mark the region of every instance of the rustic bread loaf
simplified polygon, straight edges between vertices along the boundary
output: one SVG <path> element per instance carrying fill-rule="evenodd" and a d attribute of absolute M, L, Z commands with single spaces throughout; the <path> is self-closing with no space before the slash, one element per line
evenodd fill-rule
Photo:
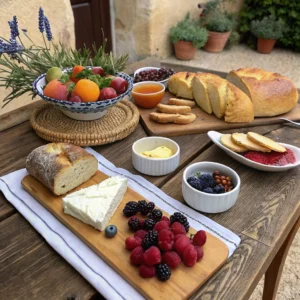
<path fill-rule="evenodd" d="M 30 174 L 50 189 L 54 194 L 59 195 L 64 194 L 78 186 L 92 177 L 98 169 L 98 163 L 95 157 L 80 147 L 64 143 L 51 143 L 37 148 L 28 155 L 26 162 L 26 168 L 29 174 Z"/>
<path fill-rule="evenodd" d="M 213 74 L 207 73 L 199 73 L 194 76 L 192 82 L 193 95 L 197 104 L 199 105 L 202 110 L 211 115 L 213 111 L 212 108 L 208 93 L 208 88 L 207 86 L 209 81 L 220 78 L 220 79 L 222 78 L 218 76 Z"/>
<path fill-rule="evenodd" d="M 241 69 L 231 71 L 227 76 L 227 80 L 235 85 L 248 95 L 248 97 L 252 100 L 254 107 L 254 116 L 259 117 L 265 117 L 274 116 L 285 113 L 294 108 L 298 100 L 298 92 L 295 86 L 291 80 L 279 74 L 265 71 L 261 69 L 253 68 L 243 68 Z"/>
<path fill-rule="evenodd" d="M 170 92 L 178 97 L 180 97 L 188 99 L 194 99 L 193 95 L 192 86 L 192 81 L 193 77 L 197 74 L 193 73 L 185 72 L 178 72 L 171 76 L 168 81 L 168 88 Z"/>
<path fill-rule="evenodd" d="M 252 122 L 254 119 L 254 109 L 253 104 L 249 97 L 243 92 L 238 88 L 231 83 L 227 82 L 227 91 L 226 89 L 227 94 L 225 102 L 226 102 L 225 117 L 225 122 L 235 122 L 239 123 L 248 122 Z"/>

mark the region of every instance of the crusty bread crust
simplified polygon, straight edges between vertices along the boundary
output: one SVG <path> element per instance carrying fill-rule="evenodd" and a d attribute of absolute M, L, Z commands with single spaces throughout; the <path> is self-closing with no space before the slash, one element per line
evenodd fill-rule
<path fill-rule="evenodd" d="M 55 187 L 55 179 L 66 170 L 71 166 L 75 164 L 79 161 L 93 161 L 95 171 L 90 177 L 94 175 L 97 170 L 98 163 L 96 158 L 92 155 L 80 147 L 74 145 L 63 143 L 51 143 L 46 145 L 41 146 L 33 150 L 28 156 L 26 162 L 26 168 L 29 174 L 30 174 L 41 182 L 51 190 L 54 194 L 58 194 Z"/>
<path fill-rule="evenodd" d="M 254 115 L 257 117 L 266 117 L 279 115 L 287 112 L 294 108 L 298 100 L 298 93 L 297 89 L 291 80 L 277 73 L 269 72 L 256 68 L 241 68 L 243 69 L 233 70 L 227 75 L 227 79 L 247 94 L 253 102 L 254 108 Z"/>
<path fill-rule="evenodd" d="M 189 106 L 176 106 L 172 105 L 158 104 L 157 106 L 157 110 L 164 113 L 173 114 L 187 114 L 191 112 L 191 107 Z"/>

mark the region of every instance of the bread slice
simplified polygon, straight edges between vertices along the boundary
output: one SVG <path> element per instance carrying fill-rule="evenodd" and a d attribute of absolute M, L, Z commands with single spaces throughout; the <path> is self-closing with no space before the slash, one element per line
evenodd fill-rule
<path fill-rule="evenodd" d="M 229 149 L 235 152 L 240 153 L 247 152 L 248 150 L 249 149 L 245 147 L 234 142 L 234 141 L 231 134 L 223 134 L 221 137 L 220 141 L 222 145 L 223 145 Z"/>
<path fill-rule="evenodd" d="M 217 79 L 222 77 L 212 74 L 208 73 L 200 73 L 195 75 L 192 81 L 193 97 L 194 95 L 195 100 L 202 110 L 211 115 L 213 111 L 212 108 L 208 93 L 207 83 L 211 80 Z"/>
<path fill-rule="evenodd" d="M 169 105 L 186 106 L 188 106 L 192 108 L 195 106 L 195 101 L 189 100 L 180 99 L 174 98 L 170 98 L 167 103 Z"/>
<path fill-rule="evenodd" d="M 271 152 L 271 150 L 269 148 L 262 146 L 259 144 L 254 142 L 247 137 L 247 134 L 241 133 L 233 133 L 232 136 L 233 141 L 240 145 L 244 146 L 245 147 L 249 150 L 264 152 Z"/>
<path fill-rule="evenodd" d="M 29 174 L 30 174 L 50 189 L 54 194 L 59 195 L 64 194 L 78 186 L 92 177 L 98 169 L 98 162 L 95 157 L 80 147 L 64 143 L 51 143 L 34 149 L 28 156 L 26 162 L 26 168 Z"/>
<path fill-rule="evenodd" d="M 194 99 L 193 95 L 192 86 L 192 80 L 195 75 L 195 73 L 185 72 L 178 72 L 170 77 L 168 81 L 168 88 L 170 92 L 178 97 L 180 97 L 188 99 Z"/>
<path fill-rule="evenodd" d="M 196 118 L 196 115 L 191 113 L 183 115 L 179 114 L 169 114 L 165 113 L 151 112 L 149 115 L 150 119 L 156 122 L 161 123 L 172 123 L 184 125 L 187 124 L 194 122 Z"/>
<path fill-rule="evenodd" d="M 157 105 L 157 110 L 164 113 L 175 114 L 187 114 L 191 112 L 191 107 L 189 106 L 181 106 L 169 105 L 161 104 L 161 103 Z"/>
<path fill-rule="evenodd" d="M 214 78 L 214 79 L 207 81 L 207 86 L 208 94 L 212 109 L 213 113 L 220 119 L 224 117 L 225 115 L 226 106 L 227 102 L 227 82 L 225 79 L 219 78 Z"/>
<path fill-rule="evenodd" d="M 227 82 L 227 94 L 225 114 L 225 121 L 228 122 L 234 122 L 238 123 L 243 122 L 241 123 L 252 122 L 254 119 L 254 111 L 253 104 L 249 97 L 243 92 L 231 83 Z"/>
<path fill-rule="evenodd" d="M 259 144 L 272 150 L 278 152 L 285 152 L 286 150 L 286 148 L 276 142 L 271 139 L 256 133 L 252 132 L 248 132 L 247 137 L 254 142 Z"/>

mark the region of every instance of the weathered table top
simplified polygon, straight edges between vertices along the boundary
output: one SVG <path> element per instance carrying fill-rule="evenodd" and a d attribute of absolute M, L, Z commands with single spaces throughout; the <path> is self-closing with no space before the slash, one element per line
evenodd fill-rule
<path fill-rule="evenodd" d="M 206 160 L 223 163 L 235 169 L 241 178 L 241 193 L 235 206 L 227 212 L 219 214 L 206 214 L 212 219 L 236 233 L 241 237 L 242 241 L 239 247 L 223 267 L 195 294 L 194 298 L 231 300 L 248 299 L 259 280 L 264 273 L 293 226 L 300 215 L 300 169 L 296 168 L 286 172 L 278 173 L 267 173 L 254 170 L 240 164 L 229 157 L 221 150 L 211 143 L 206 133 L 172 138 L 181 146 L 181 158 L 179 167 L 176 171 L 169 175 L 161 177 L 145 177 L 175 199 L 183 201 L 181 191 L 181 181 L 182 173 L 186 166 L 194 162 Z M 101 297 L 90 284 L 48 245 L 45 241 L 0 193 L 0 294 L 2 299 L 72 299 L 101 299 Z M 36 135 L 27 121 L 0 133 L 0 176 L 24 167 L 26 157 L 34 148 L 47 143 Z M 123 140 L 109 145 L 92 147 L 117 166 L 128 170 L 133 173 L 137 173 L 131 163 L 131 146 L 133 142 L 147 135 L 140 124 L 130 136 Z M 279 124 L 270 126 L 254 127 L 240 130 L 241 132 L 254 131 L 290 144 L 300 147 L 299 129 Z"/>

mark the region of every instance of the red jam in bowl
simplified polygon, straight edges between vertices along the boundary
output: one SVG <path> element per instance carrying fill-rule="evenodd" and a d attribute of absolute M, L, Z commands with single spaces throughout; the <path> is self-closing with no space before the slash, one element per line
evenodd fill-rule
<path fill-rule="evenodd" d="M 267 165 L 282 166 L 284 166 L 288 164 L 292 164 L 296 162 L 296 159 L 294 153 L 289 149 L 288 148 L 286 152 L 278 152 L 272 151 L 268 153 L 259 152 L 255 151 L 250 151 L 244 154 L 244 157 L 255 162 Z"/>

